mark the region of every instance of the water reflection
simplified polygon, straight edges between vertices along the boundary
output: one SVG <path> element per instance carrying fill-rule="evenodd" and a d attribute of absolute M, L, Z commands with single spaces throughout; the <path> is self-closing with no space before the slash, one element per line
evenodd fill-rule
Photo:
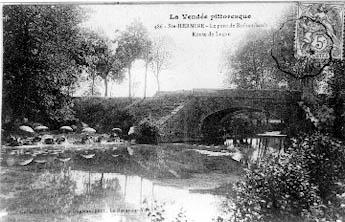
<path fill-rule="evenodd" d="M 121 205 L 122 209 L 133 210 L 139 210 L 148 205 L 149 207 L 153 206 L 155 201 L 159 203 L 164 203 L 165 215 L 168 218 L 173 218 L 177 216 L 181 208 L 185 210 L 187 218 L 192 219 L 192 221 L 210 221 L 221 213 L 219 207 L 223 199 L 219 196 L 208 194 L 190 193 L 188 189 L 170 186 L 166 186 L 157 184 L 153 181 L 138 176 L 132 175 L 132 176 L 113 173 L 103 173 L 105 174 L 80 171 L 72 171 L 71 174 L 73 178 L 77 181 L 76 185 L 76 193 L 80 195 L 84 194 L 88 192 L 88 184 L 94 185 L 101 184 L 101 181 L 115 181 L 113 187 L 117 188 L 115 195 L 107 193 L 107 197 L 103 197 L 103 201 L 113 195 L 113 198 L 116 194 L 118 198 L 117 200 L 121 200 Z M 111 211 L 119 211 L 119 202 L 113 202 L 107 204 Z"/>
<path fill-rule="evenodd" d="M 281 134 L 272 132 L 272 134 L 268 134 L 271 132 L 267 132 L 264 134 L 257 134 L 263 136 L 259 138 L 248 138 L 244 140 L 239 143 L 238 141 L 231 139 L 227 139 L 224 144 L 229 152 L 230 150 L 229 156 L 231 156 L 234 160 L 242 162 L 246 164 L 254 163 L 255 162 L 267 153 L 278 153 L 283 152 L 283 138 L 286 136 Z"/>
<path fill-rule="evenodd" d="M 57 213 L 62 214 L 68 212 L 73 203 L 74 197 L 75 183 L 65 171 L 60 174 L 52 174 L 48 172 L 45 172 L 38 175 L 33 175 L 32 182 L 28 187 L 21 189 L 9 203 L 8 209 L 15 212 L 24 214 L 39 213 Z"/>
<path fill-rule="evenodd" d="M 3 217 L 6 221 L 14 221 L 23 219 L 33 221 L 47 221 L 53 218 L 58 221 L 150 221 L 144 208 L 148 208 L 152 209 L 162 204 L 163 213 L 168 222 L 179 216 L 177 215 L 183 211 L 188 221 L 210 221 L 220 215 L 221 211 L 220 206 L 225 197 L 191 192 L 186 188 L 166 185 L 134 175 L 128 175 L 113 173 L 104 173 L 85 171 L 80 171 L 65 169 L 59 173 L 46 171 L 37 173 L 32 173 L 32 176 L 28 177 L 26 182 L 29 186 L 21 190 L 5 204 L 6 210 L 9 213 Z"/>

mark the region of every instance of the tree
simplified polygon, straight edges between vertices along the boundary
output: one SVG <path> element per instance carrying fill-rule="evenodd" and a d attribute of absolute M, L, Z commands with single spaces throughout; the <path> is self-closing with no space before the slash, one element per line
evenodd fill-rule
<path fill-rule="evenodd" d="M 135 21 L 130 24 L 126 29 L 126 30 L 121 33 L 118 39 L 118 45 L 117 52 L 122 60 L 126 65 L 128 73 L 129 89 L 129 97 L 132 98 L 132 77 L 131 70 L 133 62 L 137 59 L 142 58 L 144 52 L 147 45 L 148 37 L 147 31 L 141 22 Z"/>
<path fill-rule="evenodd" d="M 171 57 L 171 53 L 168 49 L 169 40 L 165 37 L 158 37 L 153 40 L 151 52 L 151 59 L 150 66 L 153 73 L 156 79 L 157 86 L 157 90 L 160 91 L 160 75 L 161 71 L 167 68 Z"/>
<path fill-rule="evenodd" d="M 272 58 L 270 58 L 269 49 L 271 45 L 271 38 L 269 38 L 269 32 L 262 30 L 259 31 L 247 33 L 244 41 L 240 44 L 240 46 L 233 54 L 228 52 L 226 53 L 225 64 L 227 68 L 227 84 L 235 84 L 237 87 L 245 89 L 255 89 L 280 88 L 281 83 L 285 82 L 281 75 L 277 75 L 277 70 L 274 65 Z"/>
<path fill-rule="evenodd" d="M 85 66 L 92 82 L 91 85 L 91 95 L 94 95 L 94 90 L 96 75 L 102 78 L 104 82 L 105 89 L 104 96 L 108 96 L 108 83 L 109 79 L 117 80 L 118 81 L 122 81 L 124 76 L 123 71 L 125 64 L 117 53 L 116 48 L 114 51 L 111 46 L 114 42 L 106 37 L 91 30 L 84 30 L 84 40 L 85 41 L 81 42 L 81 47 L 85 50 L 83 55 L 85 62 Z"/>
<path fill-rule="evenodd" d="M 97 85 L 97 81 L 90 81 L 92 82 L 88 83 L 86 91 L 84 91 L 83 96 L 94 96 L 99 97 L 103 94 L 98 90 Z"/>
<path fill-rule="evenodd" d="M 144 86 L 144 98 L 146 98 L 147 86 L 147 79 L 148 67 L 151 62 L 152 58 L 151 55 L 151 51 L 152 43 L 149 39 L 147 42 L 146 40 L 146 45 L 144 47 L 143 55 L 143 59 L 145 63 L 145 69 Z"/>
<path fill-rule="evenodd" d="M 82 58 L 84 62 L 84 69 L 87 74 L 88 74 L 86 78 L 87 80 L 91 80 L 91 83 L 89 87 L 90 91 L 88 92 L 92 97 L 95 93 L 95 81 L 97 76 L 95 63 L 96 63 L 98 59 L 97 56 L 97 51 L 96 49 L 99 44 L 100 46 L 100 39 L 96 32 L 92 32 L 94 31 L 88 29 L 84 29 L 83 32 L 83 40 L 78 43 L 81 44 L 77 47 L 84 50 L 81 50 L 82 54 Z"/>
<path fill-rule="evenodd" d="M 293 90 L 300 89 L 299 85 L 299 81 L 292 77 L 281 72 L 277 67 L 271 55 L 270 49 L 272 48 L 273 40 L 272 36 L 277 30 L 277 28 L 273 28 L 269 30 L 257 30 L 249 32 L 246 35 L 239 45 L 241 46 L 234 52 L 230 50 L 225 51 L 225 56 L 224 63 L 226 71 L 225 85 L 235 85 L 240 88 L 247 89 L 274 89 L 285 88 Z M 294 34 L 293 29 L 289 29 L 284 32 L 280 33 L 284 38 L 286 40 L 285 45 L 293 46 L 294 42 Z M 292 14 L 291 9 L 283 14 L 284 21 Z"/>
<path fill-rule="evenodd" d="M 109 78 L 113 79 L 114 80 L 121 81 L 123 78 L 123 70 L 124 64 L 117 55 L 112 52 L 110 48 L 106 48 L 110 46 L 105 46 L 107 47 L 104 47 L 102 52 L 99 56 L 99 59 L 96 65 L 97 74 L 104 80 L 105 90 L 105 96 L 109 95 L 108 94 L 108 84 Z"/>
<path fill-rule="evenodd" d="M 80 52 L 77 46 L 80 39 L 79 25 L 85 17 L 85 13 L 78 7 L 74 5 L 13 5 L 9 6 L 4 6 L 3 12 L 4 18 L 4 41 L 3 100 L 4 106 L 11 110 L 10 116 L 12 121 L 25 117 L 31 120 L 44 121 L 53 124 L 58 122 L 65 121 L 73 117 L 73 113 L 70 108 L 71 100 L 64 88 L 73 86 L 76 82 L 80 73 Z"/>

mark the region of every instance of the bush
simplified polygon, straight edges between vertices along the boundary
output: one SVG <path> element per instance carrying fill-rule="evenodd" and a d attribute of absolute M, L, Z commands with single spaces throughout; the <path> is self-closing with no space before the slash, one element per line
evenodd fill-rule
<path fill-rule="evenodd" d="M 310 211 L 308 211 L 303 214 L 304 221 L 309 222 L 315 222 L 324 221 L 326 222 L 331 221 L 340 222 L 344 221 L 345 217 L 345 210 L 344 203 L 345 199 L 343 196 L 342 198 L 338 198 L 339 202 L 339 203 L 343 202 L 343 204 L 333 204 L 335 203 L 329 204 L 319 204 L 312 207 Z"/>
<path fill-rule="evenodd" d="M 81 121 L 86 123 L 90 126 L 96 129 L 98 132 L 103 133 L 111 132 L 111 128 L 117 127 L 122 128 L 123 132 L 127 132 L 134 123 L 134 119 L 132 115 L 128 111 L 123 109 L 126 105 L 130 104 L 129 100 L 121 99 L 115 100 L 117 99 L 93 98 L 84 98 L 80 99 L 75 99 L 75 104 L 73 108 L 76 113 L 76 117 Z"/>
<path fill-rule="evenodd" d="M 303 158 L 290 154 L 283 154 L 279 158 L 272 155 L 268 156 L 261 161 L 258 166 L 252 168 L 246 171 L 245 175 L 243 180 L 236 184 L 235 188 L 235 215 L 238 221 L 294 221 L 301 217 L 303 210 L 309 210 L 311 206 L 320 202 L 320 199 L 317 194 L 317 187 L 309 182 L 310 177 L 303 162 Z"/>
<path fill-rule="evenodd" d="M 235 216 L 241 221 L 319 221 L 320 218 L 333 221 L 343 217 L 344 210 L 340 208 L 344 198 L 340 198 L 344 191 L 343 183 L 345 175 L 345 149 L 341 142 L 328 136 L 317 133 L 309 136 L 305 136 L 293 141 L 292 145 L 286 152 L 279 157 L 273 156 L 272 154 L 263 159 L 255 166 L 247 170 L 242 181 L 235 186 L 234 198 L 235 206 Z"/>
<path fill-rule="evenodd" d="M 329 136 L 319 133 L 315 133 L 309 136 L 302 137 L 295 141 L 290 151 L 293 152 L 297 155 L 302 156 L 305 162 L 306 170 L 310 172 L 310 179 L 313 184 L 317 185 L 319 190 L 318 194 L 322 199 L 326 203 L 333 200 L 336 194 L 341 190 L 338 184 L 339 181 L 343 181 L 345 178 L 345 148 L 344 144 L 340 141 L 336 139 Z"/>
<path fill-rule="evenodd" d="M 158 144 L 159 134 L 159 130 L 158 128 L 151 119 L 146 118 L 140 122 L 138 127 L 136 128 L 135 139 L 136 137 L 136 142 L 142 144 Z"/>

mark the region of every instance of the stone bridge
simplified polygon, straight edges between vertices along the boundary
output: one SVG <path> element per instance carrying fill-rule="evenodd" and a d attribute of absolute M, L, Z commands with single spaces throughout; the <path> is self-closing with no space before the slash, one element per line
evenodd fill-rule
<path fill-rule="evenodd" d="M 248 116 L 254 121 L 257 115 L 265 116 L 255 123 L 260 125 L 255 130 L 262 130 L 273 129 L 266 126 L 279 125 L 279 130 L 288 129 L 295 121 L 299 121 L 303 116 L 297 103 L 301 97 L 301 93 L 297 91 L 271 90 L 252 90 L 230 89 L 195 89 L 188 90 L 165 92 L 159 92 L 153 97 L 143 99 L 137 98 L 131 100 L 127 98 L 108 98 L 110 103 L 117 103 L 121 107 L 128 110 L 139 121 L 145 117 L 149 117 L 156 121 L 162 134 L 161 138 L 162 142 L 174 142 L 199 141 L 206 138 L 209 141 L 224 136 L 220 131 L 222 126 L 237 125 L 230 121 L 233 117 L 242 113 Z M 254 132 L 259 133 L 260 131 Z"/>
<path fill-rule="evenodd" d="M 222 136 L 217 132 L 213 131 L 227 116 L 242 112 L 251 113 L 260 113 L 264 115 L 266 123 L 273 122 L 280 123 L 281 126 L 286 128 L 301 117 L 298 112 L 299 108 L 297 103 L 300 99 L 301 93 L 297 91 L 267 90 L 251 90 L 229 89 L 220 90 L 204 89 L 196 89 L 188 91 L 158 92 L 146 105 L 151 103 L 156 105 L 155 110 L 169 105 L 170 109 L 163 116 L 156 118 L 157 122 L 160 126 L 162 134 L 162 141 L 166 142 L 189 141 L 199 141 L 208 136 Z M 146 110 L 152 115 L 153 110 L 147 106 Z M 146 109 L 140 109 L 142 111 Z"/>

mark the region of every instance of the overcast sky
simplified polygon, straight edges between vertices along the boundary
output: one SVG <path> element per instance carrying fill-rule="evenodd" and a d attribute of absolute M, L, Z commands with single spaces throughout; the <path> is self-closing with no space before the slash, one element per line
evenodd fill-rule
<path fill-rule="evenodd" d="M 169 28 L 155 29 L 155 25 L 160 24 L 164 26 L 181 24 L 182 23 L 191 23 L 204 24 L 205 26 L 214 25 L 237 25 L 237 23 L 250 25 L 257 24 L 265 28 L 269 28 L 276 23 L 282 13 L 290 4 L 286 3 L 226 3 L 221 4 L 159 4 L 147 5 L 143 4 L 139 5 L 91 5 L 83 7 L 91 9 L 90 18 L 84 25 L 90 27 L 95 30 L 105 33 L 109 38 L 114 38 L 115 29 L 124 30 L 129 24 L 135 20 L 141 21 L 146 27 L 151 37 L 160 36 L 168 36 L 170 40 L 170 49 L 172 53 L 172 57 L 169 68 L 161 72 L 161 90 L 165 91 L 198 88 L 224 88 L 223 82 L 224 76 L 222 66 L 223 52 L 227 49 L 235 50 L 245 33 L 252 28 L 226 28 L 216 29 L 208 27 L 204 29 L 193 29 L 187 28 L 183 29 Z M 133 67 L 133 79 L 137 82 L 137 86 L 134 92 L 135 96 L 143 96 L 143 88 L 144 66 L 142 61 L 136 61 Z M 128 96 L 128 82 L 127 78 L 120 84 L 112 84 L 110 87 L 111 96 Z M 250 19 L 227 18 L 210 20 L 211 16 L 216 14 L 227 15 L 251 15 Z M 204 32 L 209 33 L 211 30 L 216 36 L 216 32 L 226 33 L 226 36 L 218 37 L 197 37 L 193 36 L 193 32 Z M 150 71 L 148 82 L 148 96 L 152 95 L 158 90 L 152 74 Z M 203 13 L 209 17 L 206 19 L 183 19 L 180 15 L 185 14 L 195 15 Z M 170 15 L 178 15 L 180 19 L 170 19 Z M 102 95 L 104 90 L 101 83 L 100 88 Z"/>

